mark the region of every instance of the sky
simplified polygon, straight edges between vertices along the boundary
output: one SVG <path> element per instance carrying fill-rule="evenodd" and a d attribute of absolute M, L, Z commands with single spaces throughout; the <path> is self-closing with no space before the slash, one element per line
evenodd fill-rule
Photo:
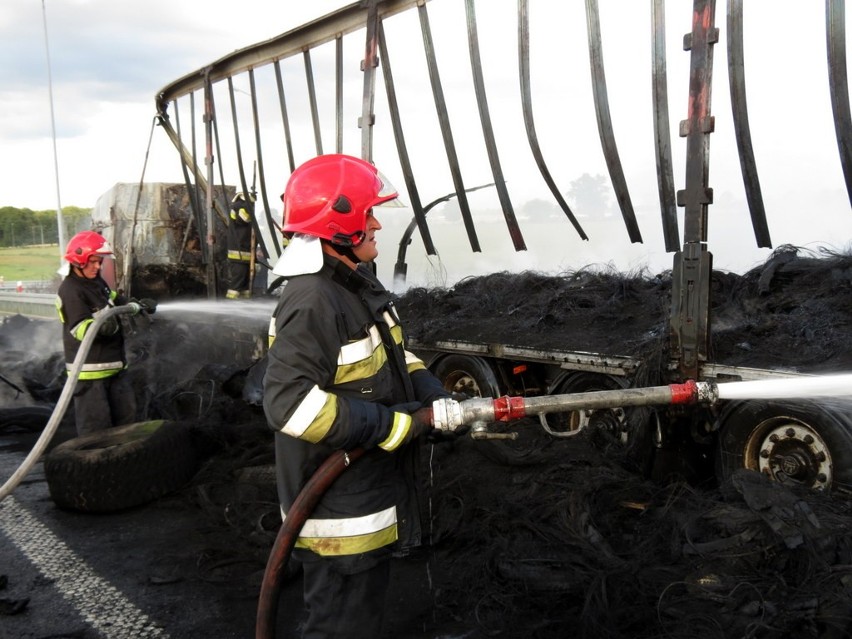
<path fill-rule="evenodd" d="M 153 128 L 154 96 L 166 84 L 234 50 L 275 36 L 346 4 L 329 0 L 293 2 L 198 0 L 3 0 L 0 26 L 0 205 L 44 210 L 64 206 L 90 207 L 117 182 L 183 181 L 175 150 L 160 130 Z M 776 0 L 771 15 L 754 3 L 745 3 L 746 69 L 751 130 L 773 244 L 846 249 L 852 240 L 852 215 L 838 155 L 828 95 L 824 3 Z M 632 245 L 618 219 L 581 219 L 596 242 L 583 242 L 569 232 L 557 243 L 548 224 L 538 223 L 526 228 L 528 251 L 513 252 L 503 225 L 484 225 L 482 254 L 450 260 L 467 250 L 450 205 L 442 217 L 436 209 L 434 234 L 440 257 L 428 259 L 416 241 L 409 254 L 424 283 L 442 282 L 498 269 L 566 270 L 590 263 L 610 263 L 621 269 L 670 269 L 671 257 L 662 247 L 650 118 L 649 87 L 649 4 L 628 0 L 600 0 L 605 63 L 613 122 L 626 175 L 645 242 Z M 539 18 L 553 3 L 530 0 L 534 44 L 533 59 L 537 129 L 547 156 L 560 169 L 562 192 L 583 173 L 607 175 L 591 106 L 583 2 L 560 3 L 558 19 Z M 717 3 L 716 25 L 723 30 L 723 43 L 716 47 L 713 101 L 716 131 L 711 138 L 710 184 L 716 194 L 709 213 L 709 244 L 718 268 L 742 272 L 765 259 L 772 249 L 757 249 L 748 217 L 730 115 L 724 43 L 725 3 Z M 687 2 L 669 2 L 666 8 L 669 90 L 676 189 L 683 188 L 685 140 L 677 137 L 677 121 L 685 117 L 689 55 L 680 50 L 681 38 L 690 28 L 691 12 Z M 482 47 L 505 32 L 513 35 L 516 0 L 477 2 Z M 460 43 L 459 56 L 467 56 L 463 30 L 442 22 L 442 16 L 464 6 L 460 0 L 432 0 L 429 5 L 438 52 Z M 541 181 L 516 172 L 511 157 L 506 162 L 507 179 L 516 203 L 549 197 Z M 516 65 L 516 47 L 497 43 L 486 61 L 486 80 L 502 89 L 487 67 Z M 449 101 L 454 102 L 454 73 L 470 75 L 468 61 L 447 64 L 442 70 Z M 409 219 L 399 218 L 385 227 L 389 251 Z M 484 192 L 471 201 L 487 213 L 500 212 L 493 195 Z M 516 105 L 492 100 L 496 122 L 503 108 L 520 122 Z M 424 201 L 448 191 L 446 180 L 424 194 Z M 473 170 L 467 184 L 489 182 L 490 174 Z M 54 156 L 50 91 L 51 86 L 56 139 Z M 565 57 L 544 53 L 564 47 Z M 45 16 L 50 57 L 50 79 L 45 35 Z M 564 60 L 584 58 L 583 64 L 566 65 Z M 426 147 L 436 139 L 417 140 L 413 143 Z M 507 127 L 497 129 L 498 136 L 510 136 Z M 519 137 L 516 143 L 528 153 L 525 140 Z M 506 96 L 518 91 L 516 86 L 506 86 Z"/>

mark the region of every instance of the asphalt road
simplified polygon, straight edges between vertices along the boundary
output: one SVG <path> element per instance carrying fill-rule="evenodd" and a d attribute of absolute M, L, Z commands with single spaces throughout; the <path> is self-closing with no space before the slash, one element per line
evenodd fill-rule
<path fill-rule="evenodd" d="M 241 541 L 205 519 L 200 509 L 192 507 L 186 493 L 176 493 L 123 512 L 104 514 L 83 513 L 60 510 L 51 499 L 41 460 L 0 507 L 0 639 L 135 639 L 139 638 L 176 639 L 246 639 L 255 637 L 258 596 L 265 566 L 238 551 Z M 385 637 L 456 637 L 460 635 L 425 629 L 431 603 L 425 564 L 416 558 L 393 561 Z M 295 576 L 283 586 L 277 616 L 276 639 L 296 638 L 303 613 L 300 576 Z M 14 473 L 36 442 L 37 433 L 0 433 L 0 481 L 4 482 Z M 54 438 L 57 443 L 73 436 L 63 424 Z M 223 546 L 236 549 L 232 556 L 222 553 Z"/>
<path fill-rule="evenodd" d="M 262 575 L 254 565 L 242 570 L 206 562 L 205 550 L 210 544 L 209 536 L 198 516 L 176 495 L 125 512 L 97 515 L 62 511 L 52 503 L 40 461 L 13 493 L 0 504 L 0 577 L 0 635 L 3 639 L 58 638 L 62 637 L 119 639 L 144 637 L 159 638 L 253 638 L 257 598 Z M 35 440 L 34 434 L 0 435 L 0 475 L 4 482 L 16 470 Z M 301 614 L 298 578 L 286 586 L 281 599 L 279 636 L 287 637 Z"/>

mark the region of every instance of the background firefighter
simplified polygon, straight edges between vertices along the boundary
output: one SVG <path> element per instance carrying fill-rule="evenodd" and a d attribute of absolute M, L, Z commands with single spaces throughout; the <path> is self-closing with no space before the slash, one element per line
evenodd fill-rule
<path fill-rule="evenodd" d="M 112 315 L 102 323 L 94 340 L 79 375 L 74 394 L 76 432 L 80 436 L 115 426 L 131 423 L 135 420 L 137 403 L 134 391 L 124 372 L 127 365 L 122 327 L 118 318 Z M 59 286 L 56 306 L 62 326 L 63 346 L 67 372 L 71 369 L 84 336 L 94 321 L 94 314 L 107 307 L 130 302 L 112 290 L 100 273 L 104 259 L 112 259 L 113 250 L 101 235 L 93 231 L 82 231 L 70 239 L 64 256 L 70 267 L 67 275 Z M 138 304 L 149 312 L 153 312 L 157 306 L 153 300 L 140 300 Z"/>
<path fill-rule="evenodd" d="M 233 199 L 230 207 L 229 220 L 227 232 L 227 285 L 226 298 L 230 299 L 245 298 L 251 297 L 251 280 L 252 256 L 254 240 L 253 225 L 254 207 L 256 198 L 252 195 L 246 196 L 242 192 L 238 192 Z"/>
<path fill-rule="evenodd" d="M 403 331 L 389 294 L 367 267 L 377 255 L 375 234 L 381 227 L 372 210 L 398 196 L 370 163 L 351 156 L 333 154 L 316 157 L 293 171 L 284 194 L 284 232 L 293 235 L 272 273 L 288 279 L 270 325 L 269 361 L 264 383 L 264 408 L 269 426 L 275 431 L 278 488 L 283 518 L 308 479 L 333 451 L 363 448 L 367 452 L 329 487 L 302 528 L 293 553 L 304 569 L 304 598 L 308 615 L 303 632 L 303 638 L 380 637 L 392 551 L 421 544 L 417 437 L 432 431 L 431 401 L 448 394 L 420 359 L 405 349 Z"/>

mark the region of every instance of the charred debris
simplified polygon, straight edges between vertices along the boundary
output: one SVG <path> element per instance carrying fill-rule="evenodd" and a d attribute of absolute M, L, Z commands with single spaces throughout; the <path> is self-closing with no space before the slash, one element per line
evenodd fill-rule
<path fill-rule="evenodd" d="M 652 478 L 632 463 L 629 454 L 593 432 L 567 440 L 552 439 L 535 422 L 514 424 L 517 441 L 473 441 L 468 438 L 427 446 L 422 459 L 430 487 L 424 509 L 429 542 L 420 553 L 399 559 L 403 570 L 429 564 L 434 610 L 414 628 L 397 628 L 395 636 L 422 636 L 423 627 L 454 636 L 543 638 L 571 636 L 592 638 L 797 637 L 846 638 L 852 625 L 852 502 L 848 494 L 807 491 L 771 482 L 755 472 L 739 471 L 725 485 L 691 483 L 676 473 Z M 138 387 L 150 416 L 194 421 L 205 463 L 190 483 L 170 501 L 200 512 L 199 529 L 209 542 L 197 565 L 204 578 L 254 593 L 280 522 L 274 485 L 271 438 L 252 390 L 260 381 L 250 362 L 228 361 L 229 352 L 210 348 L 221 325 L 193 326 L 156 317 L 146 329 L 132 332 L 131 341 Z M 566 348 L 640 355 L 648 361 L 648 380 L 666 360 L 670 276 L 583 269 L 558 275 L 500 273 L 462 280 L 449 289 L 410 289 L 396 302 L 410 335 L 424 339 L 461 338 L 536 346 L 563 343 Z M 713 273 L 713 349 L 716 359 L 738 365 L 791 365 L 801 372 L 845 372 L 852 368 L 852 255 L 781 247 L 762 265 L 743 275 Z M 62 366 L 44 322 L 8 316 L 0 326 L 2 372 L 23 394 L 3 383 L 2 402 L 10 408 L 28 402 L 48 407 L 62 389 Z"/>

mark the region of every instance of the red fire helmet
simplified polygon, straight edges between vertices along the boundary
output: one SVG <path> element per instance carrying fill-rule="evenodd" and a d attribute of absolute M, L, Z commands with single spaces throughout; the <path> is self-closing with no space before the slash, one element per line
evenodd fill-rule
<path fill-rule="evenodd" d="M 325 239 L 340 246 L 351 247 L 360 245 L 364 241 L 367 215 L 373 207 L 393 200 L 398 197 L 398 193 L 373 165 L 357 157 L 340 154 L 329 154 L 315 157 L 299 166 L 291 175 L 282 198 L 284 205 L 284 222 L 282 230 L 286 233 L 301 233 Z"/>
<path fill-rule="evenodd" d="M 113 252 L 112 248 L 103 236 L 93 231 L 82 231 L 73 236 L 66 246 L 65 259 L 73 265 L 82 268 L 87 264 L 90 257 L 94 255 L 107 256 L 111 256 Z"/>

